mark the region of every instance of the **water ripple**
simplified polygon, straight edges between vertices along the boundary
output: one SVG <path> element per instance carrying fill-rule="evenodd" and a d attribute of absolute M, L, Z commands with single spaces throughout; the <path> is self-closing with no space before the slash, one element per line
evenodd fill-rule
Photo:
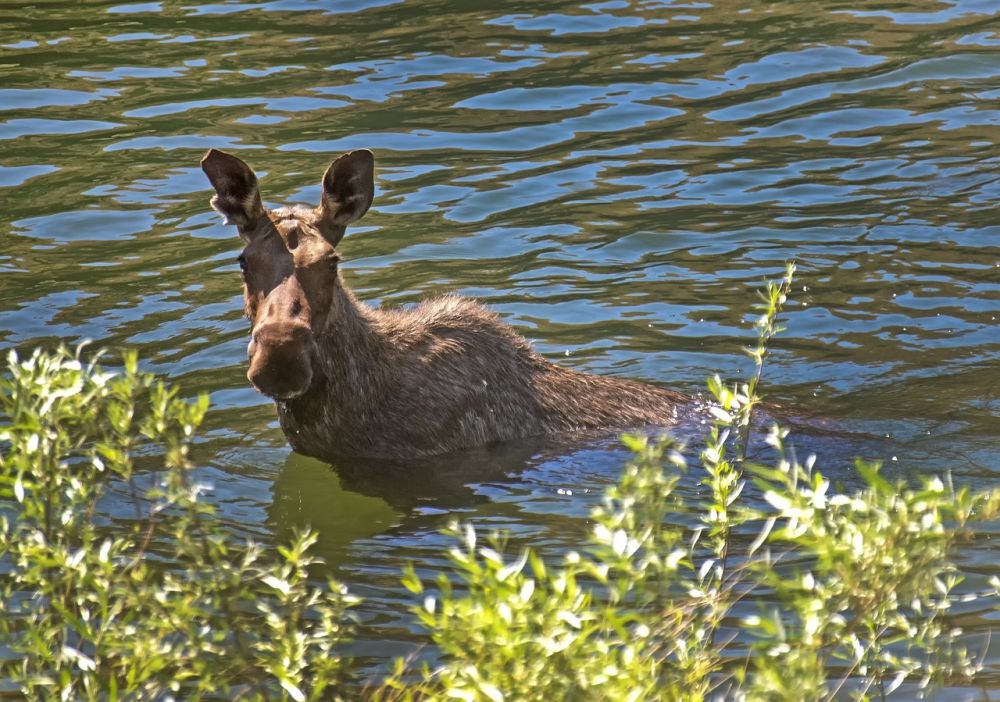
<path fill-rule="evenodd" d="M 390 0 L 265 0 L 218 2 L 164 0 L 113 5 L 55 2 L 8 11 L 0 67 L 0 194 L 6 215 L 0 231 L 0 341 L 20 348 L 93 338 L 101 345 L 138 347 L 149 367 L 213 398 L 202 469 L 217 485 L 221 512 L 235 527 L 265 538 L 307 522 L 318 525 L 330 567 L 366 595 L 371 636 L 358 645 L 372 665 L 415 644 L 396 574 L 402 561 L 417 559 L 429 574 L 443 567 L 436 527 L 456 513 L 556 548 L 579 541 L 582 517 L 625 456 L 609 444 L 508 447 L 445 461 L 425 476 L 374 476 L 367 466 L 323 466 L 289 454 L 269 403 L 246 385 L 236 236 L 208 206 L 210 191 L 197 162 L 210 147 L 236 151 L 256 168 L 267 203 L 316 202 L 322 171 L 344 149 L 373 147 L 379 166 L 374 208 L 342 243 L 345 278 L 366 299 L 399 306 L 448 290 L 479 296 L 531 338 L 543 353 L 574 368 L 648 379 L 696 394 L 708 373 L 744 374 L 754 290 L 796 258 L 801 274 L 765 379 L 771 401 L 824 415 L 844 431 L 802 437 L 849 484 L 854 453 L 895 454 L 897 474 L 950 469 L 957 479 L 985 486 L 996 482 L 1000 275 L 999 177 L 1000 7 L 994 0 L 906 1 L 868 7 L 750 0 L 741 4 L 663 0 L 481 4 Z M 970 565 L 994 562 L 989 544 L 975 544 L 961 555 Z"/>

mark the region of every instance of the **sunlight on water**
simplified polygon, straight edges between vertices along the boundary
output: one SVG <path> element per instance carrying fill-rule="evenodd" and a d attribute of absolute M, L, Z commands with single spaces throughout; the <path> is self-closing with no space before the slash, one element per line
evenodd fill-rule
<path fill-rule="evenodd" d="M 800 270 L 786 326 L 764 378 L 769 399 L 803 424 L 801 441 L 839 481 L 852 482 L 851 456 L 884 457 L 896 474 L 949 470 L 960 480 L 984 487 L 997 481 L 1000 399 L 1000 227 L 996 215 L 1000 194 L 1000 5 L 986 0 L 914 0 L 892 3 L 701 2 L 643 1 L 508 3 L 294 0 L 207 3 L 164 1 L 114 5 L 58 1 L 28 7 L 0 1 L 0 195 L 4 208 L 0 246 L 0 343 L 22 349 L 90 338 L 105 347 L 137 346 L 147 365 L 191 391 L 210 390 L 213 404 L 198 459 L 232 528 L 265 539 L 307 522 L 318 528 L 329 567 L 364 597 L 366 629 L 356 653 L 376 666 L 416 641 L 397 573 L 408 559 L 430 570 L 441 566 L 439 525 L 455 514 L 552 548 L 580 542 L 588 509 L 626 458 L 613 443 L 552 441 L 473 452 L 407 473 L 356 461 L 332 468 L 289 453 L 271 404 L 247 386 L 235 233 L 207 207 L 211 192 L 197 161 L 209 146 L 235 151 L 255 166 L 268 203 L 316 202 L 323 170 L 342 150 L 370 146 L 378 159 L 374 208 L 342 244 L 347 280 L 365 299 L 397 306 L 450 290 L 483 298 L 555 360 L 585 370 L 644 379 L 695 394 L 712 371 L 737 378 L 745 370 L 753 291 L 795 258 Z M 997 558 L 983 537 L 960 556 L 970 584 L 982 583 Z M 973 613 L 966 628 L 975 635 L 989 628 L 990 617 Z M 995 646 L 983 680 L 1000 676 Z"/>

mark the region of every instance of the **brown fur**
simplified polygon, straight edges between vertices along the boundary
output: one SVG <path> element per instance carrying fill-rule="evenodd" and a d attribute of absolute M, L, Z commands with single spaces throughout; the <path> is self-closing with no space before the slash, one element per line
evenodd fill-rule
<path fill-rule="evenodd" d="M 245 311 L 252 324 L 248 377 L 255 388 L 275 399 L 282 428 L 295 451 L 325 459 L 346 455 L 388 458 L 417 458 L 526 436 L 588 429 L 672 424 L 681 395 L 640 382 L 580 373 L 550 363 L 532 349 L 530 343 L 480 303 L 455 296 L 437 297 L 408 310 L 377 310 L 358 301 L 339 276 L 337 247 L 347 225 L 367 212 L 374 194 L 372 152 L 355 151 L 338 158 L 324 176 L 321 205 L 314 209 L 295 207 L 266 211 L 261 204 L 256 177 L 246 164 L 230 155 L 211 149 L 201 162 L 217 193 L 211 204 L 237 226 L 246 246 L 243 253 Z"/>

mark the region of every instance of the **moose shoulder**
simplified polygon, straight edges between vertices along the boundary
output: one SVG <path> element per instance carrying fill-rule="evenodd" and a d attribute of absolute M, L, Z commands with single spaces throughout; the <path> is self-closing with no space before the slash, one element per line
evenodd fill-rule
<path fill-rule="evenodd" d="M 248 379 L 256 389 L 276 400 L 282 429 L 295 451 L 325 459 L 346 455 L 388 458 L 415 458 L 532 435 L 587 429 L 671 424 L 681 395 L 635 381 L 579 373 L 550 363 L 532 349 L 531 344 L 480 303 L 451 295 L 428 301 L 412 309 L 381 310 L 359 302 L 340 276 L 338 246 L 348 225 L 366 214 L 374 195 L 374 157 L 367 149 L 341 155 L 323 175 L 321 203 L 315 208 L 296 206 L 268 210 L 263 206 L 255 173 L 240 158 L 212 149 L 200 163 L 216 192 L 210 204 L 236 226 L 245 247 L 239 258 L 243 275 L 245 312 L 251 323 Z"/>

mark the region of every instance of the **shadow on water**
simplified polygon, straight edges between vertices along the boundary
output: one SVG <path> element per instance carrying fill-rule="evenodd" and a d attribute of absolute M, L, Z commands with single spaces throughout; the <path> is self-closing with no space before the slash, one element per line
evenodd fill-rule
<path fill-rule="evenodd" d="M 287 539 L 294 530 L 309 526 L 319 534 L 318 552 L 334 569 L 363 557 L 356 547 L 370 538 L 396 539 L 396 547 L 419 535 L 438 531 L 448 520 L 458 518 L 517 532 L 523 514 L 547 521 L 550 530 L 555 522 L 586 516 L 632 457 L 613 430 L 552 437 L 535 437 L 413 461 L 342 458 L 330 463 L 290 452 L 273 483 L 273 498 L 267 509 L 267 526 L 279 540 Z M 818 466 L 828 478 L 845 489 L 859 487 L 853 465 L 855 458 L 888 460 L 895 447 L 890 439 L 823 417 L 794 413 L 778 408 L 766 408 L 758 414 L 748 450 L 750 461 L 772 466 L 778 456 L 765 440 L 770 425 L 776 421 L 790 430 L 789 443 L 801 461 L 812 453 L 819 457 Z M 700 501 L 703 495 L 698 454 L 708 427 L 704 413 L 690 414 L 669 432 L 680 444 L 690 467 L 678 487 L 686 499 Z M 755 499 L 752 487 L 747 498 Z"/>
<path fill-rule="evenodd" d="M 309 526 L 319 533 L 319 554 L 333 563 L 342 561 L 349 546 L 361 539 L 390 532 L 399 533 L 419 531 L 428 522 L 438 522 L 438 515 L 471 510 L 490 501 L 490 497 L 478 490 L 478 486 L 513 484 L 529 466 L 543 460 L 546 439 L 534 440 L 460 452 L 441 457 L 404 462 L 353 458 L 342 458 L 331 464 L 294 453 L 290 453 L 274 482 L 272 503 L 267 511 L 267 519 L 277 538 L 286 538 L 295 529 Z"/>
<path fill-rule="evenodd" d="M 438 510 L 443 512 L 466 509 L 488 502 L 489 498 L 476 492 L 474 485 L 485 483 L 500 484 L 516 480 L 531 465 L 543 459 L 548 442 L 541 438 L 533 438 L 520 442 L 510 442 L 487 448 L 473 449 L 425 460 L 408 462 L 340 459 L 332 467 L 344 488 L 365 495 L 378 496 L 401 512 Z"/>

